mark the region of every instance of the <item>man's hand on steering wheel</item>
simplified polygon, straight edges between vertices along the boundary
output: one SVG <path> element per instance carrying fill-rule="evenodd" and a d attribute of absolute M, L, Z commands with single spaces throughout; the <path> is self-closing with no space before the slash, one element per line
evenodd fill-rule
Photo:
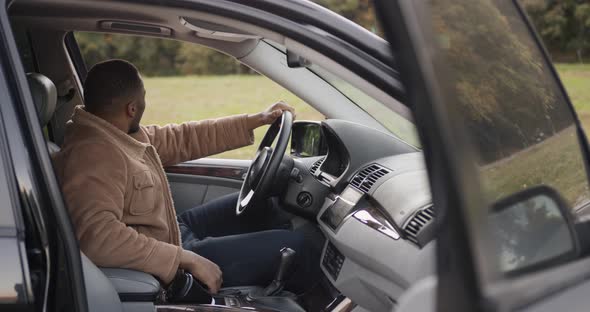
<path fill-rule="evenodd" d="M 252 129 L 263 124 L 269 123 L 271 124 L 261 141 L 253 160 L 250 165 L 243 182 L 239 195 L 238 202 L 236 208 L 236 214 L 241 215 L 248 207 L 259 206 L 256 203 L 269 197 L 273 191 L 273 181 L 281 164 L 289 142 L 290 138 L 294 115 L 293 114 L 293 108 L 282 102 L 278 102 L 263 112 L 258 114 L 249 116 L 252 123 Z M 272 146 L 276 138 L 276 143 Z"/>
<path fill-rule="evenodd" d="M 255 129 L 264 125 L 272 124 L 276 119 L 282 116 L 283 111 L 290 111 L 295 117 L 295 109 L 287 104 L 282 100 L 277 102 L 269 107 L 264 111 L 256 114 L 252 114 L 248 116 L 248 125 L 250 129 Z"/>

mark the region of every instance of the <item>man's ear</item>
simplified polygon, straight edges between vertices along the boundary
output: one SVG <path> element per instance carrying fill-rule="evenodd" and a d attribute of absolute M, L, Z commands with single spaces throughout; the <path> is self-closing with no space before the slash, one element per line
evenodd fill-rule
<path fill-rule="evenodd" d="M 138 108 L 135 102 L 136 101 L 131 101 L 126 104 L 126 115 L 130 118 L 134 118 L 138 111 Z"/>

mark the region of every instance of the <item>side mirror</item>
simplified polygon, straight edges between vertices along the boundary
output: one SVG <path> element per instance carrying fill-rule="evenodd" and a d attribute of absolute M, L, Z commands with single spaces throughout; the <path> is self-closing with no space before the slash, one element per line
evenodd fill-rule
<path fill-rule="evenodd" d="M 566 262 L 576 257 L 579 251 L 579 246 L 574 224 L 567 204 L 555 190 L 546 186 L 538 186 L 512 195 L 495 203 L 487 219 L 491 234 L 492 244 L 495 249 L 499 271 L 507 275 L 517 275 L 524 272 L 529 272 L 550 265 L 561 262 Z"/>
<path fill-rule="evenodd" d="M 303 57 L 287 49 L 286 53 L 287 59 L 287 64 L 289 68 L 303 68 L 307 67 L 311 65 L 311 62 Z"/>
<path fill-rule="evenodd" d="M 311 157 L 325 155 L 327 154 L 327 146 L 320 123 L 311 121 L 294 121 L 292 128 L 291 155 L 298 157 Z"/>

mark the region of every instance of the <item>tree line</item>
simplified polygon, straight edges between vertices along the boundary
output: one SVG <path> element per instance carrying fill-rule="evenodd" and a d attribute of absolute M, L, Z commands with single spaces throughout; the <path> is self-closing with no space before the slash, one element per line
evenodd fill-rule
<path fill-rule="evenodd" d="M 563 109 L 564 99 L 547 72 L 542 55 L 538 51 L 534 41 L 529 39 L 529 29 L 521 22 L 521 17 L 510 1 L 478 0 L 454 0 L 451 5 L 445 0 L 432 0 L 433 6 L 431 21 L 434 26 L 435 37 L 440 40 L 446 65 L 453 69 L 447 73 L 445 86 L 456 99 L 449 101 L 456 104 L 450 111 L 460 117 L 479 152 L 480 164 L 488 164 L 517 153 L 556 135 L 572 124 L 572 118 L 568 111 Z"/>
<path fill-rule="evenodd" d="M 590 40 L 590 0 L 522 0 L 521 2 L 534 24 L 537 31 L 542 38 L 554 61 L 559 62 L 587 62 L 589 58 Z"/>

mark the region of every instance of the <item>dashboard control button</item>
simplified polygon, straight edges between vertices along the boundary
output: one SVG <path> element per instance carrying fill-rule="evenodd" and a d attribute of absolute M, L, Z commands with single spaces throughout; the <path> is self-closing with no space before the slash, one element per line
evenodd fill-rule
<path fill-rule="evenodd" d="M 290 177 L 295 181 L 298 183 L 302 183 L 303 181 L 303 177 L 300 173 L 300 170 L 297 168 L 293 168 L 293 169 L 290 174 Z"/>
<path fill-rule="evenodd" d="M 334 280 L 337 280 L 339 274 L 345 261 L 345 257 L 341 254 L 331 242 L 328 243 L 325 249 L 324 256 L 322 260 L 322 265 Z"/>

